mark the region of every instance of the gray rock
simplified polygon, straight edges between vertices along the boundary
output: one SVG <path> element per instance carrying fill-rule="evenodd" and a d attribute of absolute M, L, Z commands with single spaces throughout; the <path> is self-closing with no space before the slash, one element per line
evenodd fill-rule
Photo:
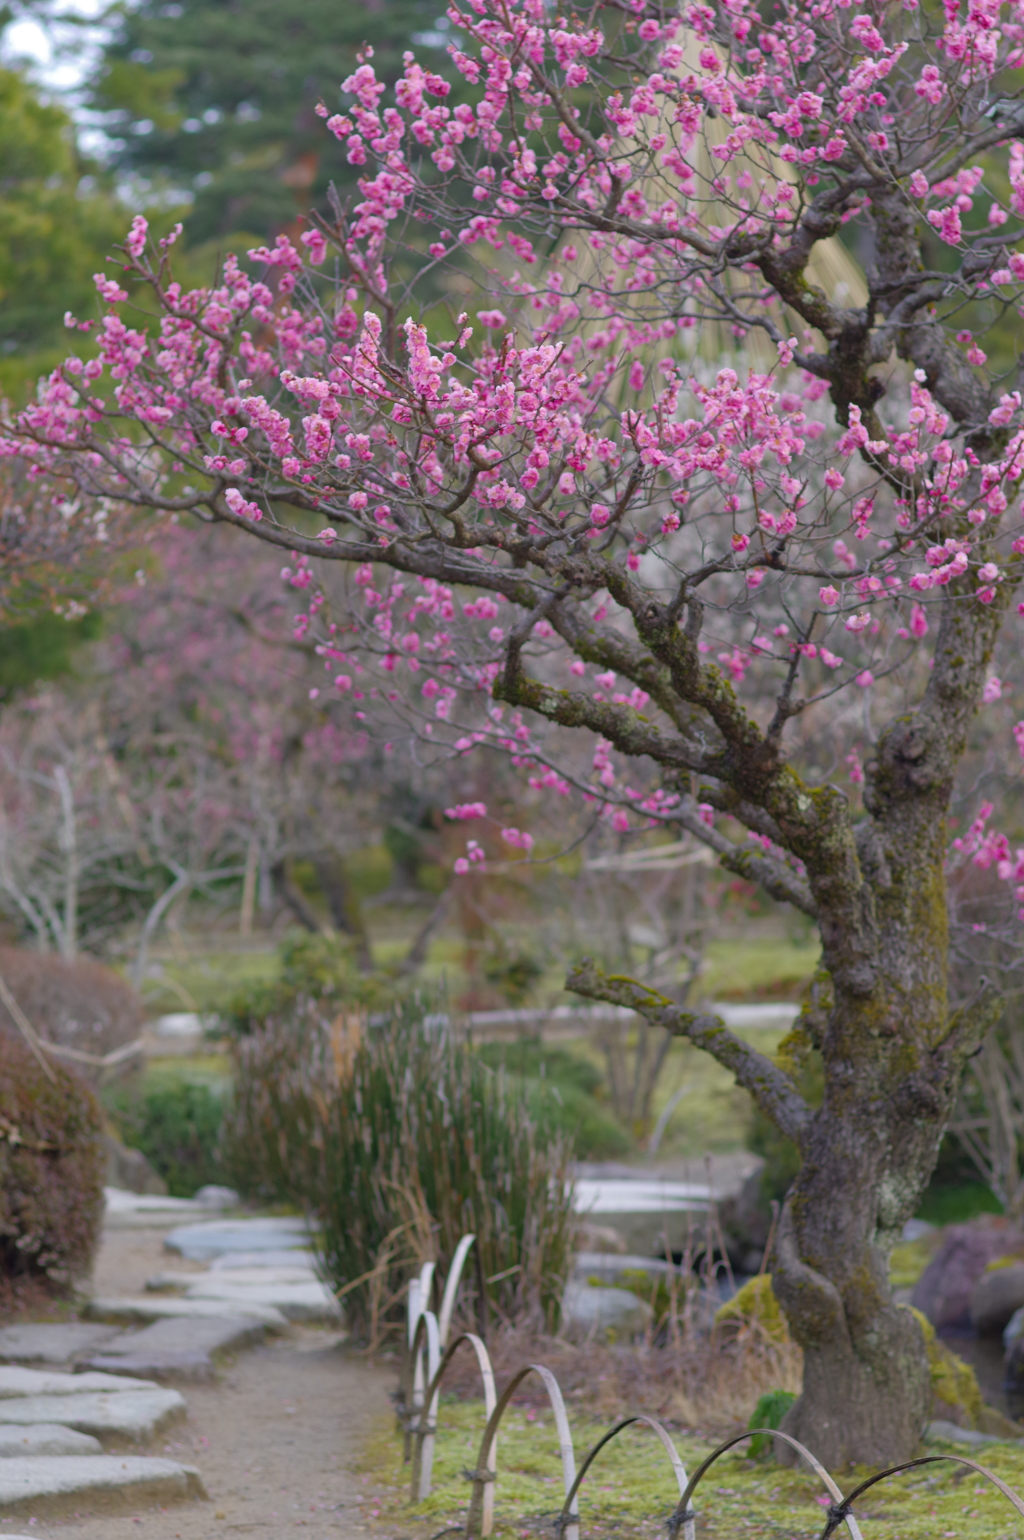
<path fill-rule="evenodd" d="M 1024 1262 L 1011 1262 L 988 1269 L 981 1275 L 973 1291 L 970 1311 L 972 1321 L 980 1335 L 996 1335 L 1002 1332 L 1015 1312 L 1024 1304 Z"/>
<path fill-rule="evenodd" d="M 191 1319 L 236 1317 L 241 1315 L 263 1322 L 266 1326 L 284 1330 L 288 1322 L 279 1309 L 257 1301 L 227 1302 L 216 1299 L 191 1299 L 152 1295 L 138 1297 L 98 1297 L 89 1302 L 83 1313 L 91 1319 L 117 1322 L 127 1325 L 152 1322 L 169 1318 Z"/>
<path fill-rule="evenodd" d="M 73 1513 L 82 1507 L 85 1498 L 91 1511 L 112 1511 L 152 1504 L 160 1505 L 208 1496 L 198 1470 L 167 1459 L 106 1455 L 97 1457 L 29 1458 L 0 1461 L 0 1515 L 28 1514 L 47 1517 Z"/>
<path fill-rule="evenodd" d="M 104 1148 L 106 1159 L 105 1181 L 107 1186 L 118 1190 L 155 1196 L 167 1196 L 167 1183 L 154 1169 L 142 1151 L 128 1147 L 108 1132 L 104 1136 Z"/>
<path fill-rule="evenodd" d="M 567 1325 L 574 1326 L 586 1332 L 604 1335 L 612 1331 L 618 1336 L 629 1338 L 643 1333 L 650 1324 L 653 1314 L 650 1305 L 629 1291 L 617 1288 L 591 1286 L 574 1281 L 567 1285 L 563 1299 L 563 1318 Z"/>
<path fill-rule="evenodd" d="M 207 1184 L 197 1190 L 193 1196 L 193 1201 L 199 1204 L 203 1208 L 215 1211 L 221 1211 L 239 1207 L 241 1199 L 237 1191 L 228 1187 L 214 1184 Z"/>
<path fill-rule="evenodd" d="M 304 1219 L 284 1216 L 260 1218 L 213 1221 L 204 1224 L 182 1225 L 170 1231 L 164 1239 L 165 1248 L 178 1253 L 193 1261 L 207 1261 L 230 1252 L 250 1252 L 286 1249 L 294 1245 L 304 1249 L 308 1247 L 308 1230 Z"/>
<path fill-rule="evenodd" d="M 653 1284 L 657 1276 L 667 1276 L 670 1270 L 669 1262 L 638 1255 L 619 1255 L 601 1252 L 579 1252 L 574 1261 L 574 1277 L 582 1282 L 596 1277 L 602 1284 L 615 1284 L 625 1272 L 645 1274 Z"/>
<path fill-rule="evenodd" d="M 341 1307 L 327 1285 L 315 1279 L 300 1283 L 240 1283 L 233 1280 L 230 1272 L 216 1275 L 199 1275 L 199 1280 L 189 1287 L 185 1301 L 222 1302 L 225 1309 L 244 1311 L 256 1305 L 273 1308 L 292 1321 L 337 1323 L 341 1318 Z"/>
<path fill-rule="evenodd" d="M 216 1372 L 212 1354 L 242 1347 L 264 1339 L 267 1329 L 264 1323 L 247 1317 L 215 1318 L 165 1319 L 137 1332 L 124 1332 L 106 1344 L 101 1353 L 88 1361 L 88 1367 L 167 1382 L 202 1382 L 212 1380 Z"/>
<path fill-rule="evenodd" d="M 36 1457 L 81 1456 L 102 1455 L 102 1446 L 97 1439 L 58 1424 L 36 1424 L 28 1426 L 16 1426 L 0 1427 L 0 1459 Z"/>
<path fill-rule="evenodd" d="M 916 1284 L 912 1298 L 913 1306 L 922 1311 L 935 1328 L 968 1324 L 970 1307 L 975 1287 L 990 1262 L 1024 1249 L 1024 1232 L 1001 1217 L 987 1215 L 978 1220 L 947 1227 L 942 1245 Z"/>
<path fill-rule="evenodd" d="M 154 1386 L 150 1389 L 138 1388 L 129 1392 L 26 1396 L 0 1401 L 0 1425 L 21 1426 L 43 1423 L 57 1423 L 100 1438 L 117 1436 L 135 1441 L 149 1440 L 165 1427 L 185 1415 L 186 1405 L 178 1391 Z"/>
<path fill-rule="evenodd" d="M 43 1396 L 60 1396 L 101 1392 L 114 1393 L 125 1390 L 137 1393 L 141 1387 L 137 1382 L 123 1380 L 107 1373 L 67 1374 L 41 1371 L 18 1367 L 0 1367 L 0 1403 L 8 1399 Z"/>
<path fill-rule="evenodd" d="M 1024 1335 L 1024 1307 L 1020 1307 L 1011 1317 L 1005 1327 L 1002 1335 L 1004 1346 L 1008 1349 Z"/>
<path fill-rule="evenodd" d="M 102 1342 L 113 1336 L 116 1329 L 105 1325 L 80 1323 L 14 1325 L 0 1329 L 0 1361 L 19 1363 L 45 1363 L 62 1364 L 70 1362 L 76 1355 L 96 1350 Z"/>
<path fill-rule="evenodd" d="M 998 1438 L 976 1430 L 964 1428 L 946 1420 L 936 1419 L 926 1425 L 923 1435 L 924 1443 L 949 1442 L 976 1447 L 982 1445 L 1000 1442 Z"/>

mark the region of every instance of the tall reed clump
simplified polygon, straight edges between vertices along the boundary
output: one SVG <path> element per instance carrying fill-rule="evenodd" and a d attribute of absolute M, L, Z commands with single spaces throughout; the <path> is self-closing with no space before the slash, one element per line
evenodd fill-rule
<path fill-rule="evenodd" d="M 505 1320 L 554 1324 L 576 1240 L 569 1169 L 571 1143 L 563 1134 L 540 1127 L 531 1119 L 522 1085 L 483 1064 L 446 1021 L 418 999 L 404 1003 L 372 1028 L 357 1011 L 327 1016 L 316 1001 L 301 1001 L 287 1019 L 270 1017 L 236 1042 L 237 1088 L 227 1130 L 227 1154 L 236 1183 L 301 1204 L 318 1226 L 323 1269 L 343 1297 L 348 1318 L 357 1334 L 374 1341 L 401 1321 L 410 1269 L 433 1259 L 444 1276 L 462 1234 L 475 1233 L 474 1266 L 468 1269 L 460 1307 L 477 1317 L 490 1308 Z"/>

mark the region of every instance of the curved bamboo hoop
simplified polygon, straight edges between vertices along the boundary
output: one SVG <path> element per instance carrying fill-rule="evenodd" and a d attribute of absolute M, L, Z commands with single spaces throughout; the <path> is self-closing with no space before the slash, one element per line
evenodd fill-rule
<path fill-rule="evenodd" d="M 435 1262 L 426 1262 L 421 1268 L 419 1276 L 410 1280 L 407 1305 L 408 1344 L 411 1347 L 418 1320 L 423 1313 L 428 1310 L 435 1269 Z"/>
<path fill-rule="evenodd" d="M 578 1503 L 575 1493 L 576 1480 L 575 1457 L 571 1434 L 560 1388 L 552 1372 L 543 1365 L 530 1364 L 517 1372 L 506 1387 L 489 1418 L 484 1432 L 473 1477 L 473 1490 L 465 1527 L 467 1536 L 482 1536 L 484 1532 L 481 1526 L 485 1486 L 494 1484 L 489 1479 L 491 1446 L 497 1434 L 498 1427 L 516 1389 L 529 1374 L 535 1372 L 541 1377 L 547 1391 L 558 1433 L 564 1485 L 566 1497 L 560 1520 L 560 1540 L 579 1540 L 579 1524 Z"/>
<path fill-rule="evenodd" d="M 445 1286 L 438 1318 L 440 1341 L 442 1349 L 446 1347 L 457 1293 L 467 1255 L 475 1240 L 474 1234 L 466 1234 L 460 1240 L 453 1257 L 451 1266 Z"/>
<path fill-rule="evenodd" d="M 486 1417 L 489 1421 L 496 1407 L 496 1395 L 493 1369 L 485 1344 L 476 1334 L 467 1332 L 459 1335 L 445 1351 L 425 1393 L 425 1409 L 416 1435 L 411 1484 L 411 1501 L 421 1501 L 430 1495 L 437 1422 L 437 1407 L 440 1385 L 458 1347 L 465 1342 L 470 1343 L 475 1352 L 483 1384 Z M 493 1526 L 494 1489 L 497 1471 L 497 1434 L 492 1437 L 488 1456 L 482 1506 L 481 1537 L 490 1536 Z"/>
<path fill-rule="evenodd" d="M 735 1445 L 758 1434 L 770 1433 L 773 1437 L 781 1439 L 801 1454 L 821 1480 L 835 1500 L 835 1506 L 841 1510 L 838 1519 L 832 1525 L 833 1531 L 839 1522 L 845 1522 L 852 1540 L 864 1540 L 852 1514 L 847 1511 L 848 1502 L 830 1475 L 805 1446 L 791 1436 L 778 1430 L 748 1429 L 722 1443 L 705 1459 L 691 1478 L 669 1523 L 670 1533 L 675 1533 L 688 1519 L 692 1522 L 695 1516 L 690 1505 L 693 1493 L 700 1481 L 714 1462 L 729 1449 Z M 693 1540 L 692 1529 L 686 1540 Z"/>
<path fill-rule="evenodd" d="M 431 1311 L 424 1311 L 420 1316 L 415 1329 L 411 1351 L 411 1393 L 409 1399 L 409 1414 L 406 1427 L 405 1458 L 409 1459 L 413 1448 L 420 1442 L 418 1437 L 423 1421 L 423 1412 L 425 1401 L 425 1385 L 434 1382 L 441 1356 L 436 1316 Z"/>
<path fill-rule="evenodd" d="M 673 1466 L 681 1498 L 686 1493 L 687 1479 L 685 1468 L 670 1436 L 660 1421 L 646 1414 L 636 1414 L 621 1421 L 608 1431 L 587 1454 L 570 1490 L 556 1524 L 556 1530 L 560 1535 L 567 1528 L 570 1506 L 576 1498 L 580 1487 L 598 1453 L 626 1427 L 640 1423 L 646 1424 L 654 1430 L 668 1454 Z M 684 1517 L 683 1524 L 684 1540 L 695 1540 L 695 1531 L 693 1519 Z"/>
<path fill-rule="evenodd" d="M 921 1465 L 949 1461 L 967 1466 L 991 1481 L 1024 1517 L 1024 1502 L 1012 1488 L 993 1472 L 965 1456 L 947 1454 L 924 1456 L 889 1468 L 865 1480 L 844 1499 L 841 1506 L 844 1511 L 830 1513 L 820 1540 L 828 1540 L 843 1519 L 847 1517 L 845 1510 L 855 1499 L 872 1486 L 891 1476 Z"/>

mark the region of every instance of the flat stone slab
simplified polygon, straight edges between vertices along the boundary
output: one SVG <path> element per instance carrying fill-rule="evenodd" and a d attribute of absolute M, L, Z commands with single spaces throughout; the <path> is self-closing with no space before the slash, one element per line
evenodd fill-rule
<path fill-rule="evenodd" d="M 265 1338 L 267 1325 L 250 1317 L 212 1317 L 199 1319 L 175 1318 L 162 1320 L 138 1332 L 124 1332 L 106 1344 L 101 1354 L 88 1361 L 88 1367 L 168 1382 L 200 1382 L 212 1380 L 216 1370 L 211 1354 L 245 1346 Z"/>
<path fill-rule="evenodd" d="M 155 1386 L 147 1389 L 134 1380 L 131 1390 L 114 1393 L 93 1392 L 74 1395 L 45 1395 L 16 1397 L 0 1401 L 0 1425 L 13 1426 L 56 1423 L 100 1438 L 117 1436 L 136 1441 L 149 1440 L 170 1423 L 185 1415 L 186 1403 L 176 1390 Z"/>
<path fill-rule="evenodd" d="M 341 1306 L 326 1285 L 315 1279 L 304 1283 L 268 1284 L 243 1284 L 232 1281 L 230 1274 L 201 1276 L 188 1290 L 186 1301 L 221 1301 L 232 1309 L 258 1304 L 276 1309 L 290 1321 L 338 1322 L 341 1318 Z"/>
<path fill-rule="evenodd" d="M 210 1212 L 194 1201 L 150 1194 L 140 1194 L 107 1186 L 104 1190 L 105 1200 L 104 1225 L 109 1228 L 155 1227 L 194 1216 L 198 1217 Z"/>
<path fill-rule="evenodd" d="M 154 1322 L 162 1319 L 177 1318 L 186 1319 L 219 1318 L 244 1316 L 280 1330 L 286 1328 L 287 1320 L 280 1310 L 256 1300 L 232 1301 L 230 1305 L 217 1299 L 168 1297 L 151 1294 L 146 1296 L 125 1298 L 101 1297 L 92 1299 L 83 1312 L 92 1319 L 112 1321 L 127 1325 Z"/>
<path fill-rule="evenodd" d="M 127 1381 L 116 1376 L 104 1373 L 66 1374 L 33 1370 L 19 1367 L 0 1367 L 0 1402 L 14 1398 L 74 1395 L 87 1393 L 129 1391 L 136 1394 L 142 1387 L 135 1381 Z M 145 1388 L 157 1389 L 156 1385 Z"/>
<path fill-rule="evenodd" d="M 95 1438 L 58 1424 L 36 1424 L 25 1427 L 19 1426 L 0 1427 L 0 1459 L 72 1456 L 97 1456 L 103 1453 L 102 1445 Z"/>
<path fill-rule="evenodd" d="M 83 1506 L 108 1512 L 148 1504 L 164 1504 L 208 1497 L 198 1470 L 165 1458 L 107 1456 L 12 1459 L 0 1462 L 0 1515 L 27 1513 L 33 1516 L 57 1516 L 80 1510 Z"/>
<path fill-rule="evenodd" d="M 161 1272 L 146 1280 L 145 1289 L 149 1292 L 160 1292 L 176 1289 L 185 1289 L 190 1297 L 205 1297 L 197 1285 L 202 1284 L 249 1287 L 269 1287 L 311 1284 L 319 1281 L 311 1263 L 306 1265 L 264 1267 L 226 1268 L 204 1273 Z M 220 1297 L 211 1293 L 209 1297 Z"/>
<path fill-rule="evenodd" d="M 283 1249 L 269 1248 L 263 1251 L 249 1251 L 229 1252 L 214 1258 L 209 1262 L 209 1272 L 233 1271 L 242 1268 L 304 1268 L 308 1271 L 315 1271 L 315 1258 L 313 1252 L 307 1248 L 297 1245 L 293 1248 Z"/>
<path fill-rule="evenodd" d="M 0 1362 L 66 1364 L 79 1354 L 95 1351 L 103 1342 L 114 1334 L 114 1328 L 104 1325 L 83 1323 L 15 1325 L 0 1329 Z"/>
<path fill-rule="evenodd" d="M 207 1261 L 230 1252 L 248 1252 L 287 1249 L 292 1246 L 308 1250 L 308 1229 L 305 1221 L 298 1217 L 273 1217 L 217 1221 L 191 1225 L 182 1225 L 170 1231 L 164 1241 L 165 1248 L 195 1261 Z"/>

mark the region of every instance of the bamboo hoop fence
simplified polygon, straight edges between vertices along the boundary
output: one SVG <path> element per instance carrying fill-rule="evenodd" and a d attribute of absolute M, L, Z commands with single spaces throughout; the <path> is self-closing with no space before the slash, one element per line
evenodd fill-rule
<path fill-rule="evenodd" d="M 473 1485 L 464 1531 L 469 1540 L 484 1540 L 493 1533 L 499 1427 L 517 1389 L 530 1374 L 538 1375 L 545 1387 L 552 1410 L 561 1458 L 564 1499 L 554 1527 L 558 1540 L 579 1540 L 579 1493 L 599 1454 L 628 1427 L 642 1425 L 652 1429 L 670 1462 L 680 1498 L 667 1523 L 669 1540 L 697 1540 L 693 1496 L 700 1483 L 722 1454 L 766 1429 L 747 1430 L 718 1444 L 689 1478 L 669 1432 L 659 1420 L 642 1412 L 620 1420 L 592 1446 L 577 1469 L 574 1444 L 562 1394 L 554 1373 L 542 1364 L 526 1364 L 513 1374 L 501 1394 L 497 1397 L 494 1372 L 484 1341 L 473 1332 L 463 1332 L 448 1342 L 459 1285 L 475 1236 L 464 1234 L 456 1250 L 437 1314 L 429 1308 L 436 1277 L 435 1263 L 427 1262 L 410 1282 L 407 1299 L 407 1338 L 399 1400 L 404 1410 L 405 1457 L 411 1468 L 410 1501 L 423 1502 L 431 1493 L 439 1397 L 443 1379 L 459 1348 L 468 1343 L 475 1355 L 483 1387 L 485 1423 L 474 1470 L 468 1473 Z M 780 1430 L 770 1430 L 773 1437 L 791 1446 L 820 1480 L 831 1498 L 821 1539 L 828 1540 L 842 1524 L 846 1526 L 850 1540 L 864 1540 L 851 1506 L 871 1487 L 920 1465 L 947 1462 L 965 1466 L 992 1483 L 1024 1518 L 1024 1500 L 996 1474 L 969 1457 L 953 1454 L 928 1455 L 878 1471 L 845 1496 L 834 1479 L 802 1443 Z"/>

